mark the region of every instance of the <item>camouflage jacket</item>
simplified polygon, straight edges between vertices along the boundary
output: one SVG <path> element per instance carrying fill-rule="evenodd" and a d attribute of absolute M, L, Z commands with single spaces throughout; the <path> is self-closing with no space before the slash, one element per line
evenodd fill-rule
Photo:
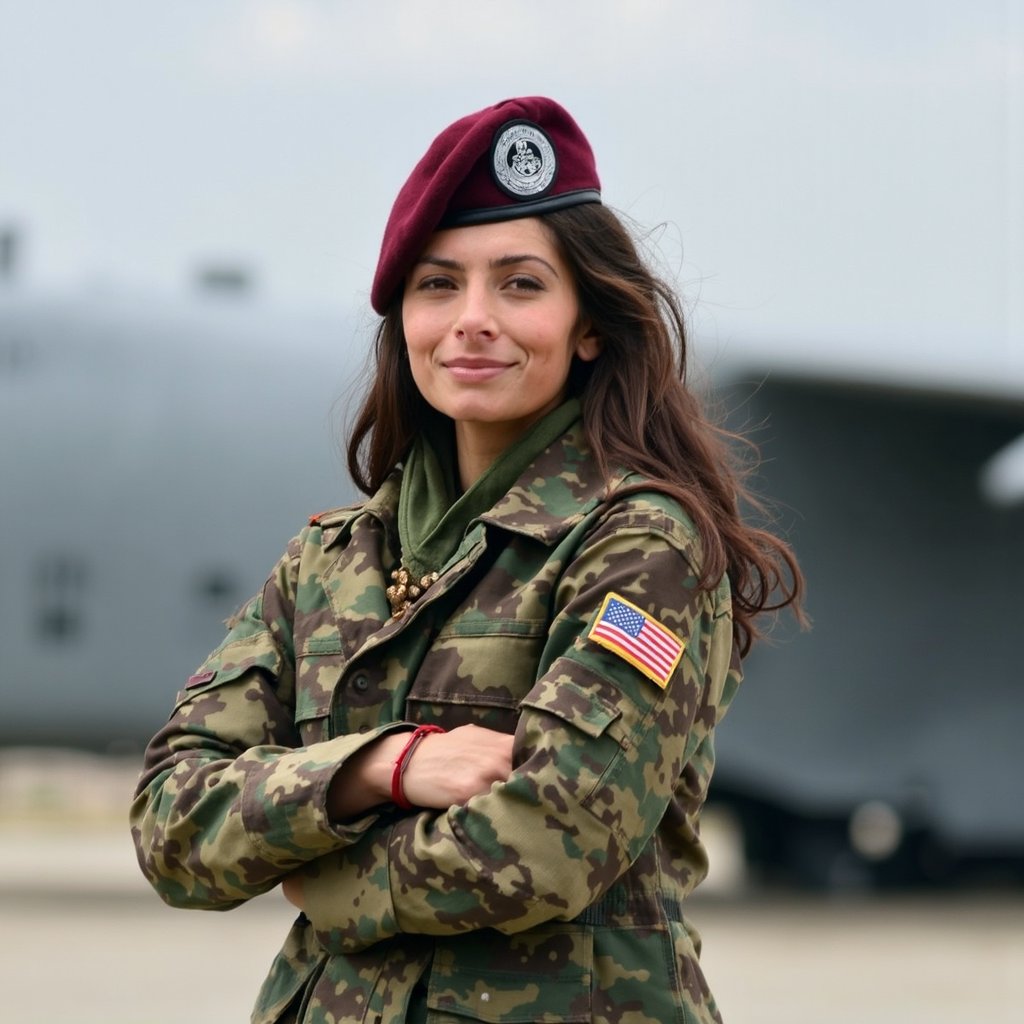
<path fill-rule="evenodd" d="M 187 683 L 167 724 L 150 743 L 132 812 L 132 830 L 142 869 L 164 900 L 174 906 L 225 909 L 271 889 L 290 871 L 306 871 L 305 904 L 261 991 L 252 1021 L 348 1022 L 451 1021 L 709 1022 L 720 1019 L 698 964 L 699 938 L 682 916 L 681 903 L 707 872 L 697 824 L 713 765 L 713 730 L 740 681 L 727 579 L 710 591 L 696 588 L 697 539 L 677 503 L 653 491 L 609 501 L 576 426 L 540 456 L 507 495 L 472 525 L 438 580 L 401 619 L 392 619 L 384 588 L 398 562 L 396 473 L 370 501 L 321 516 L 292 542 L 263 589 L 238 616 L 224 642 Z M 325 814 L 325 791 L 339 764 L 384 733 L 426 722 L 451 727 L 470 722 L 515 734 L 514 771 L 508 780 L 448 811 L 401 812 L 390 804 L 339 824 Z M 588 637 L 608 593 L 619 595 L 686 643 L 664 687 L 622 655 Z"/>

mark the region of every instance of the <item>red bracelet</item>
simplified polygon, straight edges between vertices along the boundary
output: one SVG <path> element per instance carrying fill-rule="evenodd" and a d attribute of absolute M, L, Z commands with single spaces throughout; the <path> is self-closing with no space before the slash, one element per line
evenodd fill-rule
<path fill-rule="evenodd" d="M 405 796 L 403 786 L 403 777 L 407 766 L 416 748 L 425 736 L 432 733 L 441 733 L 446 732 L 441 726 L 427 724 L 419 726 L 412 732 L 406 744 L 395 761 L 391 781 L 391 793 L 392 801 L 395 805 L 404 810 L 412 810 L 413 806 Z"/>

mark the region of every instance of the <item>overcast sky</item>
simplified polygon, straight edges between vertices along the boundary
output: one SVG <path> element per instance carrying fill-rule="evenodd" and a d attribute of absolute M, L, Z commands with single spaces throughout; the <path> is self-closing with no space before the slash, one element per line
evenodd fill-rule
<path fill-rule="evenodd" d="M 229 259 L 255 268 L 262 302 L 342 307 L 365 306 L 384 221 L 397 189 L 434 135 L 454 118 L 511 95 L 551 94 L 571 110 L 594 143 L 607 201 L 652 230 L 665 270 L 679 281 L 697 333 L 724 341 L 804 341 L 824 351 L 867 351 L 910 361 L 977 361 L 1024 369 L 1024 0 L 621 0 L 474 0 L 343 2 L 336 0 L 189 0 L 172 4 L 120 0 L 0 0 L 0 223 L 18 224 L 26 240 L 17 287 L 183 292 L 196 263 Z"/>

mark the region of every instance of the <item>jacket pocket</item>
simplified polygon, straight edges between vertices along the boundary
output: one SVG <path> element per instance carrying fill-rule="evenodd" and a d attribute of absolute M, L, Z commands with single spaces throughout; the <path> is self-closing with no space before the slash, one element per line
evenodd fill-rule
<path fill-rule="evenodd" d="M 554 770 L 565 782 L 565 789 L 573 801 L 592 812 L 606 825 L 615 828 L 621 840 L 619 794 L 610 780 L 627 751 L 631 751 L 632 737 L 623 720 L 629 717 L 627 700 L 619 696 L 598 677 L 586 678 L 579 668 L 562 659 L 560 670 L 545 676 L 522 702 L 522 720 L 517 736 L 514 759 L 518 765 L 535 761 L 543 772 Z M 570 668 L 574 675 L 568 675 L 564 668 Z"/>
<path fill-rule="evenodd" d="M 345 659 L 335 646 L 335 650 L 307 649 L 297 651 L 296 664 L 295 721 L 303 744 L 307 745 L 328 739 L 330 734 L 329 718 L 333 693 L 344 672 Z"/>
<path fill-rule="evenodd" d="M 443 631 L 438 637 L 419 668 L 407 698 L 407 718 L 411 721 L 439 722 L 449 729 L 466 724 L 474 724 L 506 733 L 514 732 L 518 718 L 520 701 L 533 687 L 544 642 L 544 635 L 525 631 L 519 623 L 490 623 L 487 632 Z"/>
<path fill-rule="evenodd" d="M 627 735 L 622 724 L 624 699 L 613 692 L 602 692 L 601 680 L 591 680 L 589 686 L 569 678 L 560 676 L 543 680 L 521 700 L 522 708 L 528 708 L 554 716 L 594 740 L 608 733 L 621 746 L 627 743 Z"/>
<path fill-rule="evenodd" d="M 267 678 L 274 679 L 280 675 L 283 663 L 281 656 L 268 633 L 263 632 L 226 644 L 214 651 L 203 665 L 188 679 L 184 688 L 178 693 L 173 714 L 177 714 L 185 706 L 203 701 L 209 695 L 225 686 L 241 679 L 251 672 L 257 672 Z"/>
<path fill-rule="evenodd" d="M 549 924 L 513 936 L 492 932 L 472 934 L 437 943 L 428 989 L 427 1004 L 430 1011 L 491 1024 L 523 1024 L 527 1022 L 588 1022 L 592 1019 L 593 929 L 571 924 Z"/>

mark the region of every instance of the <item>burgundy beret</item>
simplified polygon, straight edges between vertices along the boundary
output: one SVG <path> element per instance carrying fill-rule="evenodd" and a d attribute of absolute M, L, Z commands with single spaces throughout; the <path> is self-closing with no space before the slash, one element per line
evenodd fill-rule
<path fill-rule="evenodd" d="M 526 97 L 507 100 L 459 119 L 438 135 L 399 192 L 387 222 L 371 294 L 372 307 L 382 315 L 431 234 L 438 228 L 499 221 L 534 215 L 583 203 L 600 202 L 600 184 L 591 147 L 571 115 L 560 105 L 545 97 Z"/>

